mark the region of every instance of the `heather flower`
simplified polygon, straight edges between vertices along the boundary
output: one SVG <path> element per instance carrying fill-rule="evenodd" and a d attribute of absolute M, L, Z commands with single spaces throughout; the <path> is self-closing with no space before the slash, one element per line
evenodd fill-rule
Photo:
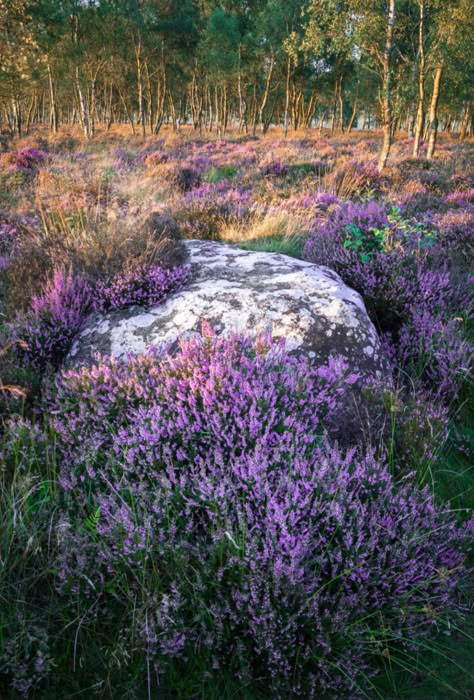
<path fill-rule="evenodd" d="M 342 163 L 332 174 L 331 181 L 336 193 L 340 196 L 345 198 L 354 197 L 362 197 L 373 196 L 387 189 L 387 179 L 379 173 L 375 162 L 370 161 L 363 163 L 353 160 L 349 160 Z"/>
<path fill-rule="evenodd" d="M 359 454 L 355 449 L 343 454 L 320 439 L 325 416 L 333 410 L 344 389 L 344 369 L 335 362 L 325 368 L 312 368 L 306 360 L 293 358 L 269 339 L 217 338 L 208 333 L 204 340 L 182 341 L 177 356 L 133 356 L 126 362 L 102 359 L 95 367 L 66 372 L 60 377 L 53 405 L 58 445 L 64 455 L 61 477 L 71 526 L 65 530 L 60 557 L 60 590 L 69 594 L 103 594 L 102 615 L 116 602 L 107 589 L 125 575 L 132 597 L 143 596 L 143 581 L 149 581 L 153 591 L 138 607 L 136 624 L 148 660 L 160 675 L 190 655 L 207 656 L 213 668 L 226 667 L 247 684 L 262 678 L 273 697 L 318 697 L 322 692 L 357 697 L 364 677 L 371 672 L 372 640 L 405 645 L 430 633 L 435 617 L 455 612 L 456 586 L 463 573 L 463 550 L 468 536 L 448 512 L 436 507 L 428 491 L 419 492 L 409 480 L 397 487 L 386 468 L 370 454 Z M 80 530 L 85 543 L 77 550 Z M 85 565 L 94 562 L 81 577 Z"/>
<path fill-rule="evenodd" d="M 144 158 L 144 163 L 147 168 L 153 168 L 157 166 L 167 162 L 169 158 L 167 154 L 160 150 L 156 150 L 149 154 Z"/>
<path fill-rule="evenodd" d="M 48 363 L 57 368 L 71 346 L 73 339 L 80 329 L 84 316 L 91 303 L 91 291 L 89 285 L 80 278 L 72 275 L 71 270 L 67 273 L 59 268 L 46 283 L 41 293 L 32 299 L 30 311 L 15 322 L 16 327 L 13 331 L 15 336 L 26 342 L 27 349 L 21 351 L 22 358 L 38 369 L 44 369 Z"/>
<path fill-rule="evenodd" d="M 286 176 L 288 173 L 288 166 L 278 159 L 274 160 L 265 160 L 261 165 L 261 174 L 267 177 L 278 178 Z"/>
<path fill-rule="evenodd" d="M 156 265 L 140 265 L 125 273 L 118 274 L 109 282 L 100 281 L 96 284 L 93 305 L 94 310 L 101 311 L 123 308 L 130 305 L 151 306 L 163 303 L 169 294 L 180 289 L 185 283 L 189 275 L 189 266 L 178 266 L 171 269 Z"/>
<path fill-rule="evenodd" d="M 33 148 L 23 148 L 16 151 L 12 151 L 0 156 L 0 165 L 6 168 L 33 175 L 38 168 L 47 160 L 47 154 L 43 151 Z"/>
<path fill-rule="evenodd" d="M 456 280 L 451 272 L 450 257 L 455 255 L 449 242 L 450 238 L 449 230 L 445 223 L 443 228 L 428 220 L 418 221 L 403 218 L 397 210 L 389 212 L 385 205 L 370 202 L 359 204 L 347 203 L 316 223 L 305 248 L 305 254 L 310 260 L 336 269 L 346 282 L 360 292 L 373 319 L 381 331 L 387 333 L 385 344 L 393 361 L 424 379 L 427 384 L 434 382 L 438 392 L 448 400 L 470 376 L 472 364 L 472 348 L 464 338 L 461 324 L 455 320 L 460 308 L 472 309 L 472 298 L 465 281 Z"/>

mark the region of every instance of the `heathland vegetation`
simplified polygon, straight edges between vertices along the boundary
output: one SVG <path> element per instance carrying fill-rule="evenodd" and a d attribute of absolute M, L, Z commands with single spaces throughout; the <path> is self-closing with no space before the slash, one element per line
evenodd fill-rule
<path fill-rule="evenodd" d="M 471 698 L 474 691 L 472 667 L 473 344 L 474 176 L 472 166 L 470 3 L 428 0 L 381 2 L 259 2 L 251 3 L 0 0 L 0 698 L 145 698 L 269 700 L 275 698 Z M 361 378 L 335 359 L 324 365 L 291 352 L 270 336 L 220 335 L 204 320 L 201 337 L 122 360 L 99 355 L 90 366 L 73 367 L 66 357 L 87 316 L 161 304 L 184 289 L 194 274 L 185 256 L 185 239 L 209 239 L 260 251 L 276 251 L 333 269 L 362 296 L 385 353 L 392 378 Z M 364 431 L 328 433 L 348 392 L 359 402 Z"/>

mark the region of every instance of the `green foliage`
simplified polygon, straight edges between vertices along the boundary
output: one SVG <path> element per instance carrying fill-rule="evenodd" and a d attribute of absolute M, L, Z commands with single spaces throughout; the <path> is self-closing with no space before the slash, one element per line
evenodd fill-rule
<path fill-rule="evenodd" d="M 401 215 L 398 207 L 393 207 L 391 211 L 387 216 L 389 224 L 381 228 L 370 228 L 366 233 L 354 224 L 346 225 L 346 237 L 344 243 L 344 248 L 358 253 L 362 262 L 369 262 L 372 257 L 378 253 L 391 250 L 394 246 L 403 244 L 403 240 L 410 241 L 416 240 L 421 250 L 428 248 L 436 244 L 437 233 L 424 222 L 404 219 Z"/>
<path fill-rule="evenodd" d="M 203 181 L 213 184 L 218 182 L 223 179 L 232 178 L 239 171 L 236 167 L 231 165 L 219 167 L 213 166 L 205 171 L 202 177 Z"/>

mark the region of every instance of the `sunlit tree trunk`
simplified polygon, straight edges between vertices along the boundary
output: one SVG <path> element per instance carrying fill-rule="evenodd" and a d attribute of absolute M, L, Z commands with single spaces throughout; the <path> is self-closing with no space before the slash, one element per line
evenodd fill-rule
<path fill-rule="evenodd" d="M 143 87 L 142 65 L 141 50 L 141 42 L 139 38 L 138 43 L 135 46 L 135 53 L 137 72 L 137 82 L 138 104 L 138 124 L 141 128 L 142 136 L 145 136 L 146 132 L 146 126 L 145 119 L 146 121 L 145 111 Z"/>
<path fill-rule="evenodd" d="M 468 101 L 461 121 L 459 139 L 463 141 L 466 135 L 470 119 L 471 108 L 472 102 Z"/>
<path fill-rule="evenodd" d="M 425 92 L 424 88 L 425 68 L 424 39 L 424 0 L 419 0 L 419 5 L 420 17 L 418 37 L 418 52 L 419 56 L 418 79 L 418 102 L 415 126 L 413 153 L 413 157 L 417 159 L 419 152 L 420 144 L 424 126 L 424 98 Z"/>
<path fill-rule="evenodd" d="M 383 143 L 378 162 L 378 168 L 379 172 L 383 170 L 386 164 L 390 150 L 392 137 L 391 132 L 391 97 L 390 93 L 391 85 L 391 58 L 393 42 L 393 36 L 395 21 L 395 0 L 389 0 L 389 7 L 386 42 L 384 54 L 383 67 L 383 86 L 382 109 L 383 139 Z"/>
<path fill-rule="evenodd" d="M 275 61 L 274 55 L 272 53 L 269 66 L 267 73 L 264 92 L 260 103 L 259 110 L 259 122 L 262 126 L 262 131 L 264 127 L 264 112 L 268 99 L 270 92 L 270 88 L 273 72 Z"/>
<path fill-rule="evenodd" d="M 48 60 L 47 67 L 49 88 L 50 98 L 50 131 L 54 134 L 56 134 L 58 130 L 58 115 L 56 102 L 56 98 L 53 79 L 50 64 Z"/>
<path fill-rule="evenodd" d="M 433 85 L 433 90 L 430 107 L 429 118 L 428 146 L 427 149 L 427 159 L 430 160 L 433 156 L 435 151 L 438 128 L 437 108 L 438 104 L 443 66 L 440 65 L 436 67 Z"/>

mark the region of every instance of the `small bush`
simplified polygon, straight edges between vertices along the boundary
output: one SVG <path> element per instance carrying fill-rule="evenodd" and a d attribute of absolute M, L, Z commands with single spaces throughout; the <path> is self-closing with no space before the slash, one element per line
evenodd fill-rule
<path fill-rule="evenodd" d="M 130 305 L 151 306 L 163 303 L 170 293 L 179 289 L 185 284 L 190 270 L 186 267 L 176 267 L 168 269 L 155 265 L 141 265 L 118 275 L 109 282 L 98 282 L 95 287 L 93 309 L 103 312 L 109 310 L 123 308 Z"/>
<path fill-rule="evenodd" d="M 338 197 L 345 199 L 355 198 L 372 197 L 387 189 L 388 185 L 387 178 L 382 176 L 378 171 L 375 163 L 371 162 L 361 163 L 354 160 L 349 160 L 340 165 L 331 175 L 330 179 L 331 185 Z"/>
<path fill-rule="evenodd" d="M 33 297 L 31 305 L 31 310 L 15 323 L 12 330 L 27 346 L 21 353 L 22 359 L 41 371 L 49 364 L 57 368 L 71 347 L 73 340 L 80 328 L 85 315 L 91 304 L 91 289 L 84 281 L 77 277 L 73 277 L 71 272 L 67 273 L 58 268 L 47 282 L 40 295 Z"/>
<path fill-rule="evenodd" d="M 382 332 L 388 332 L 393 354 L 402 367 L 428 383 L 434 382 L 439 393 L 449 400 L 471 374 L 472 362 L 472 347 L 464 337 L 462 325 L 455 318 L 461 308 L 471 308 L 465 277 L 461 287 L 459 280 L 455 280 L 449 270 L 449 245 L 430 223 L 403 218 L 397 210 L 388 211 L 386 205 L 370 202 L 361 204 L 347 203 L 316 224 L 305 248 L 305 256 L 315 262 L 333 267 L 348 284 L 360 292 L 374 321 Z"/>
<path fill-rule="evenodd" d="M 318 697 L 323 692 L 359 698 L 377 660 L 398 647 L 409 650 L 432 631 L 435 620 L 456 611 L 456 586 L 464 574 L 463 559 L 468 536 L 448 511 L 436 508 L 430 495 L 407 482 L 397 487 L 386 468 L 370 454 L 341 453 L 320 440 L 326 416 L 345 387 L 344 370 L 335 364 L 319 369 L 291 357 L 267 340 L 227 339 L 209 337 L 183 342 L 175 358 L 150 355 L 121 362 L 102 359 L 96 367 L 62 374 L 53 401 L 58 448 L 63 455 L 60 479 L 65 491 L 64 527 L 58 554 L 59 591 L 88 609 L 94 599 L 98 619 L 110 624 L 119 605 L 123 631 L 134 624 L 136 646 L 158 674 L 165 690 L 168 679 L 182 672 L 200 687 L 208 670 L 232 672 L 242 682 L 271 692 L 272 697 Z M 193 668 L 185 666 L 192 655 Z"/>

